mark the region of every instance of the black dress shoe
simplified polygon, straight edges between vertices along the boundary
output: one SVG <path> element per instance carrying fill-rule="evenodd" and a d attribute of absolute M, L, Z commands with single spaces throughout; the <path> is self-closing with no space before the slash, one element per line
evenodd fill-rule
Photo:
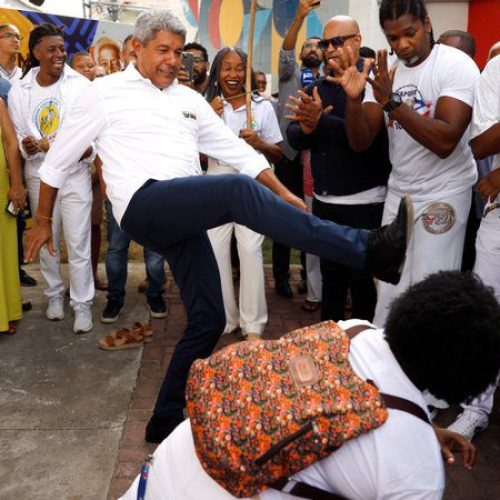
<path fill-rule="evenodd" d="M 275 286 L 275 290 L 277 294 L 283 297 L 288 298 L 293 298 L 293 293 L 288 281 L 289 280 L 282 280 L 277 280 Z"/>
<path fill-rule="evenodd" d="M 25 312 L 32 310 L 32 303 L 29 301 L 22 303 L 22 311 Z"/>
<path fill-rule="evenodd" d="M 178 414 L 174 414 L 171 418 L 165 419 L 157 417 L 154 414 L 149 421 L 146 428 L 145 441 L 152 443 L 161 443 L 184 419 L 182 412 Z"/>
<path fill-rule="evenodd" d="M 390 224 L 374 230 L 371 233 L 368 240 L 367 253 L 367 270 L 376 278 L 395 285 L 399 283 L 406 256 L 406 251 L 413 229 L 413 204 L 411 198 L 406 194 L 401 200 L 396 218 Z"/>
<path fill-rule="evenodd" d="M 20 280 L 21 286 L 32 287 L 37 286 L 37 280 L 30 276 L 22 269 L 20 269 Z"/>

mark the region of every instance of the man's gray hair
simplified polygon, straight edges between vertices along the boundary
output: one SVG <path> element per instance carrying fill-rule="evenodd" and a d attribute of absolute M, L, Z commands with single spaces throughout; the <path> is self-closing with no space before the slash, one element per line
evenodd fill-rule
<path fill-rule="evenodd" d="M 186 35 L 186 30 L 180 20 L 168 10 L 152 9 L 141 13 L 136 20 L 134 30 L 134 37 L 138 39 L 144 45 L 154 38 L 159 31 L 165 31 L 182 36 L 185 41 Z"/>

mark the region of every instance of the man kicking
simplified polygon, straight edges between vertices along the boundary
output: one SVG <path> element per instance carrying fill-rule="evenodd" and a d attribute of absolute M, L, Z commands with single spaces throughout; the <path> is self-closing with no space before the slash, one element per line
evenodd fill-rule
<path fill-rule="evenodd" d="M 67 168 L 93 140 L 103 164 L 103 175 L 115 217 L 123 231 L 132 239 L 165 257 L 180 289 L 187 316 L 186 329 L 174 352 L 151 419 L 146 430 L 146 441 L 161 442 L 183 419 L 184 393 L 188 371 L 194 359 L 208 356 L 214 348 L 225 325 L 225 319 L 218 267 L 205 230 L 233 221 L 240 223 L 279 242 L 358 269 L 367 269 L 378 279 L 398 283 L 408 240 L 412 207 L 410 198 L 402 198 L 398 215 L 392 225 L 373 231 L 355 229 L 320 220 L 306 213 L 304 203 L 287 190 L 274 176 L 267 161 L 227 128 L 204 99 L 193 90 L 178 84 L 176 77 L 180 66 L 186 31 L 178 19 L 167 11 L 153 10 L 143 13 L 137 18 L 132 45 L 138 60 L 124 71 L 96 81 L 83 92 L 69 114 L 40 171 L 41 181 L 40 199 L 35 223 L 28 242 L 28 260 L 32 261 L 43 244 L 52 249 L 50 225 L 53 206 L 57 192 L 67 177 Z M 199 152 L 234 166 L 242 175 L 201 176 Z"/>

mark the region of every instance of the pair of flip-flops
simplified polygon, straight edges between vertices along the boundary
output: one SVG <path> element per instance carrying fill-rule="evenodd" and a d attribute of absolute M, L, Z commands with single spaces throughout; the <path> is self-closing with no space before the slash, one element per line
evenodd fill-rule
<path fill-rule="evenodd" d="M 131 329 L 125 328 L 114 331 L 100 340 L 98 344 L 100 349 L 109 350 L 118 350 L 139 348 L 145 344 L 153 341 L 153 333 L 150 322 L 143 324 L 136 322 Z"/>

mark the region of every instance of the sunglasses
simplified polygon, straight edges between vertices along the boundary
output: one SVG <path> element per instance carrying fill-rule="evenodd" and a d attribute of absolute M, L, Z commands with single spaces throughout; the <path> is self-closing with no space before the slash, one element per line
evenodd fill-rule
<path fill-rule="evenodd" d="M 318 42 L 319 47 L 323 50 L 327 50 L 330 45 L 331 44 L 334 48 L 338 48 L 343 46 L 345 42 L 346 41 L 357 36 L 357 32 L 356 34 L 341 36 L 334 37 L 329 39 L 323 39 Z"/>

